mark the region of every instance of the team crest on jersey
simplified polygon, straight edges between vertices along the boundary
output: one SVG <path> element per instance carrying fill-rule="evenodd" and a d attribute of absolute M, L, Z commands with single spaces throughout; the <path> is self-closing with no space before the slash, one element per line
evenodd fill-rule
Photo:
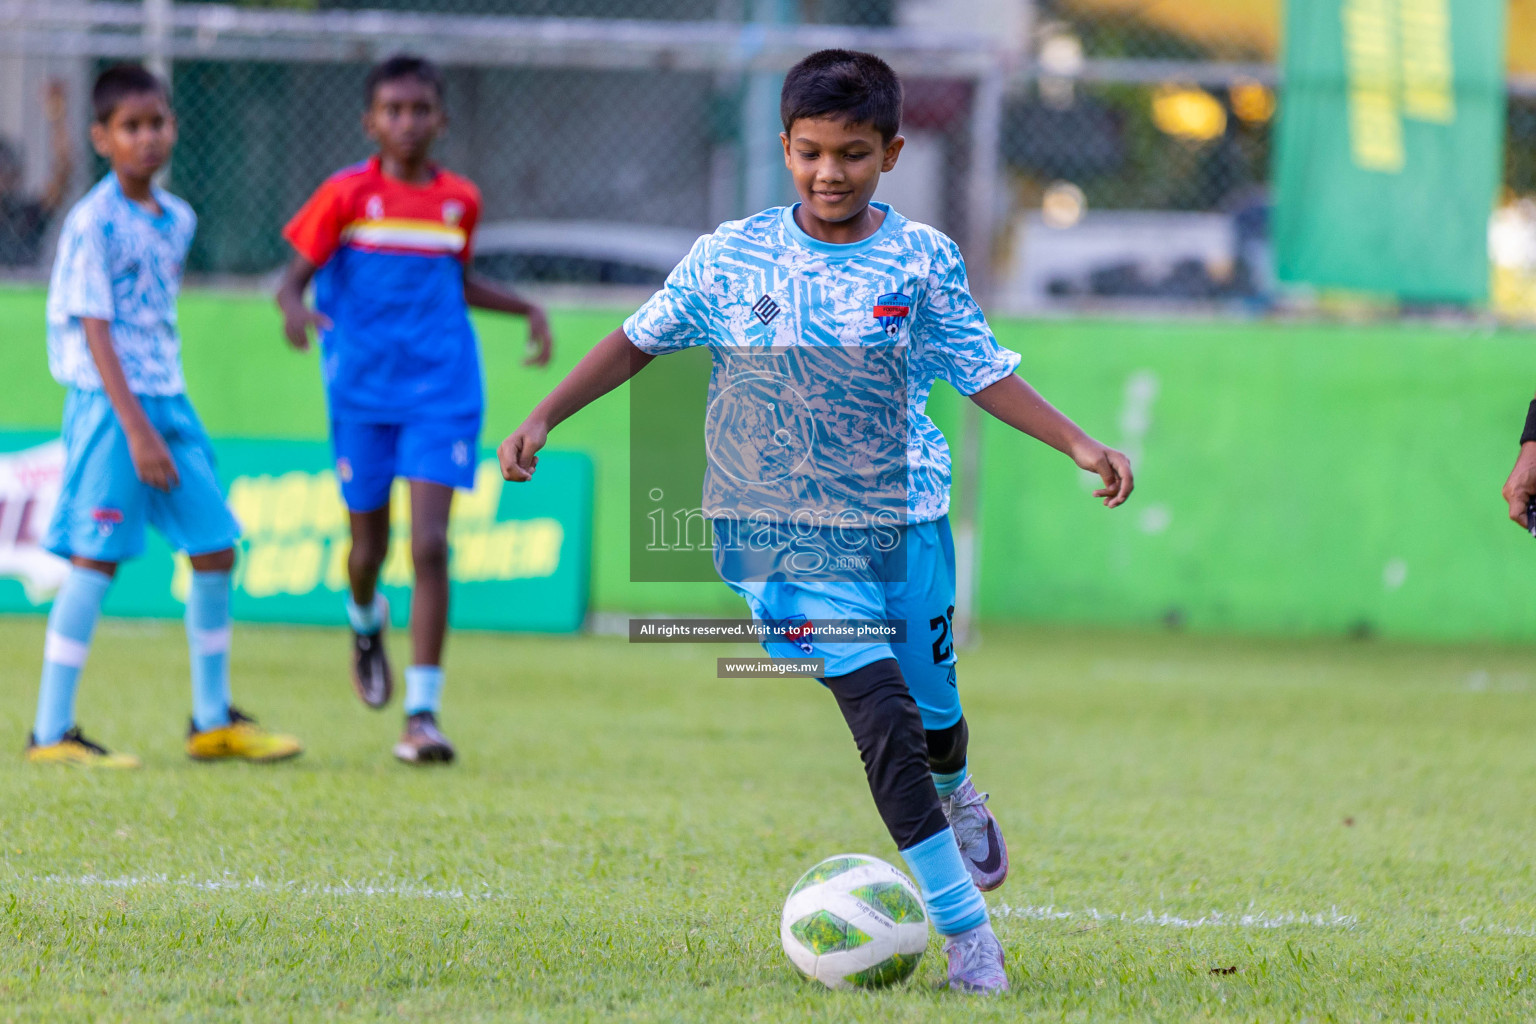
<path fill-rule="evenodd" d="M 365 209 L 366 217 L 371 220 L 377 220 L 384 219 L 385 215 L 384 203 L 382 197 L 378 195 L 373 195 L 368 198 L 365 205 Z"/>
<path fill-rule="evenodd" d="M 457 227 L 465 214 L 465 207 L 463 203 L 457 200 L 446 200 L 442 206 L 442 218 L 444 223 L 451 227 Z"/>
<path fill-rule="evenodd" d="M 895 338 L 899 331 L 901 323 L 910 313 L 910 298 L 903 293 L 889 293 L 879 296 L 876 300 L 873 311 L 874 318 L 881 324 L 888 336 Z"/>

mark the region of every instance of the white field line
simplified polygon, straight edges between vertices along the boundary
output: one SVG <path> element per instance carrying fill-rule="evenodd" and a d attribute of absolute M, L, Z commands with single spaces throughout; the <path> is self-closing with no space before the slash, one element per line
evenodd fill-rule
<path fill-rule="evenodd" d="M 996 917 L 1048 921 L 1057 920 L 1102 923 L 1109 922 L 1178 929 L 1229 928 L 1271 929 L 1287 927 L 1306 927 L 1351 929 L 1359 923 L 1357 917 L 1340 913 L 1335 907 L 1325 913 L 1286 912 L 1278 913 L 1254 912 L 1232 913 L 1213 911 L 1194 919 L 1148 909 L 1139 913 L 1101 911 L 1095 908 L 1074 910 L 1052 906 L 1014 906 L 1003 904 L 992 908 Z"/>
<path fill-rule="evenodd" d="M 172 877 L 163 873 L 112 877 L 48 875 L 24 879 L 35 884 L 70 888 L 129 889 L 159 887 L 214 892 L 248 891 L 307 897 L 393 898 L 440 901 L 499 901 L 509 899 L 509 895 L 487 888 L 469 892 L 461 887 L 435 888 L 402 881 L 342 882 L 327 883 L 267 880 L 226 875 L 218 878 Z M 1359 924 L 1359 918 L 1331 908 L 1327 913 L 1287 912 L 1212 912 L 1193 918 L 1148 909 L 1138 913 L 1040 906 L 998 904 L 991 908 L 995 918 L 1031 921 L 1082 921 L 1192 930 L 1205 928 L 1270 929 L 1293 927 L 1351 930 Z M 1536 927 L 1517 927 L 1478 923 L 1475 918 L 1466 918 L 1457 923 L 1464 934 L 1536 938 Z"/>
<path fill-rule="evenodd" d="M 440 889 L 397 881 L 319 883 L 264 880 L 256 877 L 245 879 L 229 876 L 211 879 L 199 879 L 185 876 L 174 878 L 164 874 L 151 874 L 119 877 L 46 875 L 29 878 L 32 883 L 74 888 L 131 889 L 149 887 L 173 887 L 212 892 L 229 891 L 256 891 L 311 897 L 331 896 L 372 898 L 385 897 L 430 900 L 502 900 L 507 896 L 488 889 L 476 892 L 456 887 Z"/>
<path fill-rule="evenodd" d="M 1490 924 L 1479 925 L 1475 918 L 1466 918 L 1459 922 L 1460 930 L 1465 934 L 1517 937 L 1531 938 L 1536 937 L 1536 927 L 1515 927 Z"/>
<path fill-rule="evenodd" d="M 320 883 L 239 878 L 231 875 L 208 879 L 148 874 L 116 877 L 47 875 L 29 878 L 32 883 L 73 888 L 130 889 L 152 887 L 183 888 L 209 892 L 232 891 L 267 892 L 312 897 L 387 897 L 430 900 L 502 900 L 509 897 L 493 890 L 467 891 L 460 887 L 434 888 L 407 882 L 393 881 Z M 1107 912 L 1096 909 L 1073 910 L 1049 906 L 1013 906 L 1001 903 L 992 909 L 995 917 L 1028 920 L 1079 920 L 1189 929 L 1212 927 L 1258 928 L 1266 929 L 1293 926 L 1352 929 L 1359 919 L 1333 909 L 1328 913 L 1224 913 L 1215 911 L 1196 919 L 1147 910 L 1141 913 Z"/>

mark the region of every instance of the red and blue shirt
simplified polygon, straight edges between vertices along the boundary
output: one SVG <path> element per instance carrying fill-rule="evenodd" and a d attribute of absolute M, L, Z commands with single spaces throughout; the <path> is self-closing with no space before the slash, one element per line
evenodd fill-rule
<path fill-rule="evenodd" d="M 479 189 L 468 180 L 438 168 L 429 184 L 415 185 L 386 176 L 377 157 L 342 170 L 327 179 L 284 228 L 284 236 L 298 253 L 319 267 L 315 280 L 315 306 L 333 325 L 321 333 L 322 369 L 332 418 L 350 421 L 384 423 L 479 414 L 483 407 L 483 384 L 477 344 L 464 296 L 463 273 L 471 255 L 471 242 L 481 205 Z"/>

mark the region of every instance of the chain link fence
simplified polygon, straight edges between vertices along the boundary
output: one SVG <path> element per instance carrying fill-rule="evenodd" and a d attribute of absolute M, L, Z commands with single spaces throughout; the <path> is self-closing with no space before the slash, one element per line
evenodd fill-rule
<path fill-rule="evenodd" d="M 202 223 L 188 269 L 195 274 L 260 278 L 287 259 L 280 227 L 325 176 L 371 152 L 360 126 L 363 80 L 370 63 L 401 47 L 444 63 L 451 127 L 438 152 L 441 162 L 477 181 L 486 197 L 479 256 L 492 273 L 527 282 L 653 284 L 695 236 L 720 222 L 793 197 L 778 154 L 777 88 L 784 68 L 810 49 L 839 44 L 880 51 L 902 72 L 908 93 L 903 162 L 882 185 L 882 198 L 955 236 L 1000 306 L 1026 309 L 1088 299 L 1252 300 L 1269 290 L 1266 224 L 1279 0 L 791 0 L 279 0 L 230 6 L 190 0 L 78 3 L 67 0 L 0 0 L 0 272 L 39 274 L 59 212 L 38 203 L 55 168 L 37 98 L 48 80 L 68 80 L 75 161 L 64 199 L 76 198 L 102 168 L 87 149 L 84 93 L 96 68 L 119 59 L 144 59 L 169 67 L 182 132 L 168 183 L 198 209 Z M 1536 94 L 1515 91 L 1510 102 L 1507 182 L 1512 195 L 1536 195 Z"/>

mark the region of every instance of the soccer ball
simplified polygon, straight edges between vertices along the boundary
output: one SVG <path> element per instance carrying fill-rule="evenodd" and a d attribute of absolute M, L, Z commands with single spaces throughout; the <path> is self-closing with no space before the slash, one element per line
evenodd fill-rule
<path fill-rule="evenodd" d="M 880 987 L 902 982 L 914 972 L 928 943 L 928 922 L 918 891 L 903 873 L 877 858 L 853 853 L 827 858 L 806 872 L 791 889 L 781 917 L 781 942 L 790 960 L 801 973 L 834 989 Z"/>

